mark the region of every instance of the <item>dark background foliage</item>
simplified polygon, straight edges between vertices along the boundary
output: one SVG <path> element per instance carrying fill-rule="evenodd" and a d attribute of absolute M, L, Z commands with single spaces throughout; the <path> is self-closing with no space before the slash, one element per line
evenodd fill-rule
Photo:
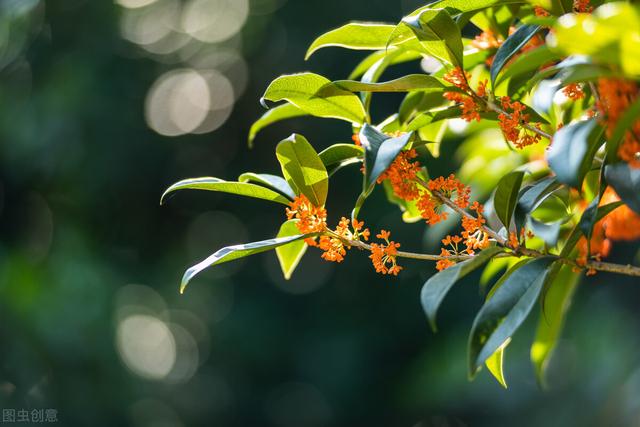
<path fill-rule="evenodd" d="M 419 289 L 434 267 L 407 261 L 398 280 L 376 275 L 365 255 L 352 251 L 342 265 L 326 264 L 311 249 L 290 282 L 282 279 L 273 252 L 221 266 L 194 281 L 183 296 L 178 295 L 178 282 L 185 267 L 225 245 L 274 236 L 285 214 L 280 206 L 211 193 L 180 193 L 161 208 L 157 202 L 164 188 L 180 178 L 208 175 L 232 179 L 244 171 L 277 173 L 274 144 L 294 131 L 305 135 L 318 149 L 351 138 L 348 125 L 304 118 L 278 124 L 260 134 L 252 151 L 245 146 L 249 124 L 264 111 L 258 101 L 269 81 L 280 74 L 310 69 L 335 79 L 344 77 L 362 55 L 338 50 L 318 52 L 307 64 L 302 60 L 307 46 L 317 35 L 350 19 L 395 21 L 418 5 L 420 1 L 254 0 L 242 33 L 231 40 L 247 62 L 248 84 L 225 125 L 214 132 L 170 138 L 148 128 L 143 105 L 153 83 L 162 73 L 185 66 L 168 56 L 150 55 L 120 35 L 126 9 L 107 1 L 72 0 L 58 1 L 0 1 L 2 19 L 0 86 L 0 404 L 1 408 L 57 408 L 60 425 L 205 426 L 293 426 L 627 425 L 640 417 L 640 367 L 637 306 L 640 295 L 636 280 L 600 274 L 582 284 L 550 372 L 550 389 L 543 393 L 535 383 L 526 345 L 535 325 L 531 320 L 508 349 L 506 367 L 510 390 L 504 390 L 484 372 L 472 384 L 466 380 L 466 335 L 482 299 L 475 275 L 450 293 L 440 314 L 440 333 L 431 334 L 418 300 Z M 433 250 L 434 243 L 423 238 L 424 224 L 405 225 L 378 193 L 367 204 L 366 218 L 371 229 L 390 228 L 404 247 Z M 340 170 L 331 185 L 329 211 L 333 222 L 348 212 L 359 190 L 358 169 Z M 456 170 L 451 154 L 457 143 L 449 140 L 443 147 L 444 159 L 430 165 L 439 174 Z M 394 110 L 398 97 L 376 96 L 378 118 Z M 634 245 L 617 245 L 612 257 L 632 259 Z M 176 355 L 169 373 L 162 370 L 167 347 Z M 153 337 L 168 329 L 171 343 L 153 341 Z M 150 323 L 126 323 L 136 316 Z M 399 71 L 417 70 L 415 63 Z"/>

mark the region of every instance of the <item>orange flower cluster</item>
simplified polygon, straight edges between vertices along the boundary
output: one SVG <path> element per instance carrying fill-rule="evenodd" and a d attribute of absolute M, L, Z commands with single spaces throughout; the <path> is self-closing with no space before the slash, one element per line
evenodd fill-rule
<path fill-rule="evenodd" d="M 346 254 L 346 250 L 351 248 L 343 240 L 337 237 L 323 235 L 320 238 L 317 246 L 325 252 L 321 256 L 324 260 L 335 262 L 342 262 Z M 342 217 L 334 232 L 337 235 L 347 240 L 359 240 L 361 239 L 368 240 L 370 233 L 368 229 L 363 229 L 364 223 L 363 221 L 352 220 L 353 232 L 349 227 L 350 220 L 344 217 Z"/>
<path fill-rule="evenodd" d="M 578 12 L 579 13 L 590 13 L 593 11 L 593 7 L 590 4 L 590 0 L 574 0 L 573 5 L 574 11 Z"/>
<path fill-rule="evenodd" d="M 469 217 L 463 216 L 462 221 L 463 230 L 460 236 L 448 236 L 442 240 L 443 245 L 448 245 L 451 249 L 441 248 L 440 255 L 448 257 L 465 253 L 470 255 L 474 255 L 476 250 L 481 250 L 486 248 L 490 245 L 489 237 L 484 228 L 485 220 L 483 216 L 483 206 L 476 201 L 469 208 L 477 213 L 477 217 Z M 436 264 L 436 268 L 440 271 L 456 264 L 452 259 L 442 259 Z M 466 248 L 462 250 L 459 246 L 460 242 L 464 242 Z"/>
<path fill-rule="evenodd" d="M 372 261 L 372 263 L 378 273 L 384 274 L 397 275 L 403 268 L 396 263 L 397 250 L 400 246 L 400 244 L 389 240 L 390 232 L 382 230 L 376 236 L 377 238 L 385 240 L 386 244 L 381 244 L 371 243 L 371 254 L 369 257 Z"/>
<path fill-rule="evenodd" d="M 571 83 L 563 88 L 563 94 L 568 98 L 575 101 L 582 99 L 586 96 L 582 87 L 579 83 Z"/>
<path fill-rule="evenodd" d="M 521 103 L 517 101 L 512 102 L 508 96 L 501 97 L 501 105 L 505 112 L 498 115 L 499 125 L 507 141 L 511 142 L 515 147 L 521 149 L 527 146 L 535 144 L 541 140 L 542 136 L 526 128 L 522 125 L 528 124 L 529 118 L 529 114 L 523 113 L 525 106 Z M 535 127 L 540 128 L 539 124 Z"/>
<path fill-rule="evenodd" d="M 301 194 L 294 199 L 286 210 L 287 219 L 298 219 L 296 225 L 302 234 L 315 233 L 319 233 L 326 230 L 326 223 L 327 213 L 325 207 L 317 207 L 312 204 L 305 195 Z M 310 238 L 305 240 L 310 246 L 315 246 L 315 239 Z"/>
<path fill-rule="evenodd" d="M 540 6 L 536 6 L 538 5 L 534 6 L 534 14 L 538 17 L 546 17 L 550 16 L 549 12 Z"/>
<path fill-rule="evenodd" d="M 356 146 L 361 146 L 361 142 L 359 136 L 359 134 L 353 134 L 352 136 L 352 140 Z"/>
<path fill-rule="evenodd" d="M 477 102 L 478 97 L 483 98 L 486 94 L 486 87 L 488 82 L 486 80 L 480 83 L 476 93 L 469 87 L 468 80 L 470 76 L 458 66 L 443 76 L 444 80 L 454 85 L 463 91 L 464 93 L 453 91 L 444 92 L 443 97 L 448 100 L 460 104 L 462 112 L 461 118 L 469 122 L 474 120 L 479 121 L 481 120 L 480 112 L 484 110 Z"/>
<path fill-rule="evenodd" d="M 443 194 L 447 198 L 451 199 L 455 193 L 455 197 L 454 203 L 462 209 L 467 208 L 469 204 L 470 188 L 458 181 L 452 173 L 448 178 L 440 177 L 434 180 L 428 181 L 428 189 L 431 191 L 437 191 Z M 447 218 L 447 212 L 442 211 L 442 202 L 437 198 L 427 192 L 422 192 L 417 202 L 417 206 L 422 216 L 428 224 L 433 225 Z"/>
<path fill-rule="evenodd" d="M 622 79 L 604 78 L 598 79 L 598 86 L 599 98 L 596 103 L 596 107 L 599 113 L 601 122 L 606 125 L 606 133 L 607 137 L 611 137 L 618 121 L 631 104 L 638 98 L 638 88 L 636 83 Z M 621 159 L 629 163 L 629 165 L 635 168 L 640 168 L 640 120 L 636 120 L 631 127 L 625 134 L 622 142 L 619 147 L 618 154 Z"/>
<path fill-rule="evenodd" d="M 577 260 L 578 264 L 584 265 L 586 263 L 588 251 L 590 249 L 591 256 L 598 260 L 609 255 L 613 241 L 631 241 L 640 239 L 640 216 L 625 205 L 621 205 L 595 224 L 589 246 L 585 237 L 581 238 L 577 245 L 579 255 Z M 602 197 L 600 205 L 604 205 L 619 201 L 619 197 L 611 187 L 608 187 Z M 588 274 L 594 274 L 596 271 L 588 271 Z"/>
<path fill-rule="evenodd" d="M 492 49 L 496 49 L 500 47 L 504 40 L 500 37 L 499 39 L 491 30 L 487 30 L 476 36 L 471 42 L 471 45 L 481 50 Z"/>
<path fill-rule="evenodd" d="M 377 180 L 378 185 L 385 180 L 389 180 L 395 194 L 399 197 L 408 201 L 417 199 L 420 194 L 416 180 L 418 172 L 420 171 L 420 163 L 412 160 L 417 157 L 417 153 L 415 149 L 411 149 L 400 153 L 394 160 L 387 170 L 381 174 Z"/>

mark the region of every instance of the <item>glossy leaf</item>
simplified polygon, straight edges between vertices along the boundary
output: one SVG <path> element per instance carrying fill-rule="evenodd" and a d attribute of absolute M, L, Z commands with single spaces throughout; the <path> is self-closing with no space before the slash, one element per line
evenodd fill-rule
<path fill-rule="evenodd" d="M 319 153 L 319 157 L 325 166 L 329 174 L 330 175 L 342 167 L 351 164 L 360 162 L 364 154 L 364 150 L 362 147 L 352 144 L 334 144 Z"/>
<path fill-rule="evenodd" d="M 292 200 L 295 198 L 295 194 L 293 190 L 284 178 L 276 175 L 266 174 L 260 174 L 249 172 L 241 174 L 238 178 L 238 181 L 244 183 L 256 183 L 264 186 L 281 193 Z"/>
<path fill-rule="evenodd" d="M 409 15 L 412 16 L 418 15 L 428 9 L 444 9 L 452 16 L 458 15 L 469 12 L 477 11 L 505 4 L 512 4 L 523 3 L 523 1 L 513 0 L 439 0 L 431 3 L 416 10 Z"/>
<path fill-rule="evenodd" d="M 460 30 L 451 17 L 447 12 L 441 9 L 427 9 L 415 16 L 409 16 L 404 18 L 402 22 L 410 29 L 427 53 L 441 60 L 456 66 L 462 66 L 463 58 L 463 48 Z"/>
<path fill-rule="evenodd" d="M 535 368 L 536 375 L 540 384 L 545 384 L 544 373 L 561 333 L 567 313 L 579 282 L 580 273 L 573 272 L 572 267 L 555 263 L 544 287 L 548 289 L 544 295 L 535 338 L 531 348 L 530 356 Z"/>
<path fill-rule="evenodd" d="M 617 156 L 618 148 L 624 137 L 627 131 L 631 129 L 634 122 L 637 121 L 640 116 L 640 96 L 626 109 L 616 123 L 615 127 L 611 136 L 607 142 L 607 152 L 608 158 L 614 158 Z"/>
<path fill-rule="evenodd" d="M 526 45 L 527 42 L 540 30 L 540 26 L 536 25 L 522 25 L 511 35 L 507 38 L 497 51 L 491 66 L 490 73 L 492 85 L 495 88 L 495 82 L 498 75 L 507 62 Z"/>
<path fill-rule="evenodd" d="M 500 220 L 508 231 L 510 228 L 511 221 L 518 199 L 518 195 L 522 181 L 525 173 L 521 171 L 514 171 L 502 177 L 498 183 L 494 195 L 494 210 Z"/>
<path fill-rule="evenodd" d="M 475 270 L 481 267 L 497 254 L 503 251 L 500 247 L 493 246 L 480 251 L 477 255 L 470 259 L 456 264 L 433 275 L 423 286 L 421 292 L 421 302 L 430 324 L 433 330 L 436 331 L 436 318 L 437 310 L 447 294 L 456 282 Z"/>
<path fill-rule="evenodd" d="M 536 72 L 540 67 L 561 57 L 560 55 L 550 50 L 547 45 L 542 45 L 542 46 L 520 54 L 510 63 L 508 67 L 503 68 L 503 72 L 498 74 L 495 83 L 496 86 L 502 82 L 510 78 L 514 78 L 531 72 Z"/>
<path fill-rule="evenodd" d="M 339 80 L 332 83 L 342 89 L 352 92 L 406 92 L 419 90 L 436 89 L 441 89 L 445 87 L 437 78 L 424 74 L 410 74 L 391 81 L 376 83 L 368 83 L 350 80 Z M 323 96 L 323 88 L 318 92 L 317 96 Z"/>
<path fill-rule="evenodd" d="M 308 59 L 313 53 L 322 48 L 329 47 L 340 47 L 348 49 L 363 50 L 376 50 L 385 49 L 387 44 L 388 39 L 395 27 L 394 25 L 383 24 L 379 23 L 350 23 L 338 28 L 330 31 L 318 37 L 310 46 L 304 59 Z"/>
<path fill-rule="evenodd" d="M 270 109 L 265 113 L 256 121 L 252 125 L 250 129 L 248 140 L 249 147 L 252 147 L 256 136 L 261 130 L 270 125 L 283 120 L 308 115 L 307 113 L 296 106 L 289 103 L 277 106 Z"/>
<path fill-rule="evenodd" d="M 276 148 L 276 154 L 277 158 L 280 163 L 284 177 L 296 194 L 304 194 L 314 206 L 323 206 L 326 200 L 328 191 L 328 175 L 325 166 L 316 152 L 309 142 L 302 136 L 294 133 L 292 136 L 280 142 Z"/>
<path fill-rule="evenodd" d="M 524 265 L 508 277 L 492 297 L 483 306 L 476 317 L 471 332 L 469 342 L 469 376 L 474 377 L 479 368 L 506 340 L 510 338 L 526 318 L 537 300 L 549 267 L 553 261 L 553 258 L 545 257 L 535 259 Z"/>
<path fill-rule="evenodd" d="M 163 204 L 169 194 L 182 190 L 201 190 L 228 193 L 276 202 L 281 204 L 288 205 L 290 200 L 278 193 L 262 186 L 248 183 L 226 181 L 212 177 L 203 177 L 199 178 L 193 178 L 180 181 L 170 186 L 163 194 L 159 203 Z"/>
<path fill-rule="evenodd" d="M 580 224 L 576 225 L 567 238 L 565 244 L 560 253 L 559 257 L 568 257 L 571 253 L 580 239 L 584 235 L 581 228 Z M 605 205 L 598 207 L 595 220 L 592 222 L 596 223 L 606 216 L 612 211 L 622 205 L 622 202 L 615 202 Z"/>
<path fill-rule="evenodd" d="M 621 162 L 605 166 L 605 176 L 608 183 L 616 192 L 622 201 L 629 206 L 629 208 L 640 214 L 640 169 L 631 167 L 627 162 Z"/>
<path fill-rule="evenodd" d="M 393 59 L 387 65 L 392 65 L 418 60 L 422 58 L 421 52 L 406 50 L 401 47 L 390 47 L 390 48 L 374 52 L 369 55 L 358 64 L 349 75 L 348 79 L 352 80 L 358 78 L 364 74 L 376 63 L 387 56 L 392 55 L 396 50 L 400 51 L 397 55 L 393 55 Z"/>
<path fill-rule="evenodd" d="M 275 250 L 279 263 L 285 279 L 289 280 L 306 251 L 308 246 L 304 240 L 295 240 L 295 241 L 276 247 Z M 285 222 L 281 225 L 277 238 L 285 238 L 299 235 L 300 232 L 296 224 L 298 220 L 293 219 Z"/>
<path fill-rule="evenodd" d="M 365 124 L 362 128 L 359 135 L 361 144 L 365 151 L 365 180 L 367 188 L 373 186 L 380 175 L 385 172 L 404 147 L 406 146 L 413 134 L 410 132 L 398 137 L 391 137 L 379 131 L 372 126 Z"/>
<path fill-rule="evenodd" d="M 504 359 L 504 355 L 506 348 L 510 343 L 511 339 L 509 338 L 484 362 L 487 368 L 500 385 L 507 389 L 507 384 L 505 379 L 503 367 Z"/>
<path fill-rule="evenodd" d="M 325 89 L 323 97 L 317 97 L 317 92 L 322 88 L 332 83 L 323 76 L 312 73 L 301 73 L 299 74 L 285 75 L 277 78 L 270 84 L 263 96 L 263 101 L 267 100 L 275 102 L 282 101 L 287 101 L 305 112 L 314 116 L 339 119 L 358 124 L 364 123 L 366 119 L 366 113 L 360 99 L 352 93 L 334 86 Z"/>
<path fill-rule="evenodd" d="M 601 137 L 602 129 L 598 127 L 595 119 L 590 120 L 575 122 L 564 127 L 555 133 L 553 141 L 547 153 L 547 158 L 550 167 L 556 175 L 558 181 L 576 188 L 581 188 L 582 183 L 586 174 L 591 167 L 595 153 L 602 143 Z"/>
<path fill-rule="evenodd" d="M 266 251 L 300 240 L 313 236 L 313 234 L 297 235 L 285 237 L 269 239 L 261 241 L 231 246 L 223 248 L 219 250 L 199 263 L 189 268 L 184 274 L 181 282 L 180 293 L 183 293 L 190 280 L 202 271 L 209 267 Z"/>
<path fill-rule="evenodd" d="M 408 124 L 407 129 L 411 131 L 417 130 L 423 127 L 442 120 L 459 117 L 461 113 L 459 106 L 449 106 L 435 109 L 425 112 L 419 115 Z"/>

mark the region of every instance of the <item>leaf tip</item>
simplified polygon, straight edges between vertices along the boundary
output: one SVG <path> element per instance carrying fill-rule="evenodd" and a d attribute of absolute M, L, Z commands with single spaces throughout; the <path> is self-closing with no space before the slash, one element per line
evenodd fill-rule
<path fill-rule="evenodd" d="M 261 105 L 262 106 L 266 109 L 269 109 L 269 107 L 266 102 L 266 98 L 264 97 L 265 96 L 261 97 L 259 101 Z"/>

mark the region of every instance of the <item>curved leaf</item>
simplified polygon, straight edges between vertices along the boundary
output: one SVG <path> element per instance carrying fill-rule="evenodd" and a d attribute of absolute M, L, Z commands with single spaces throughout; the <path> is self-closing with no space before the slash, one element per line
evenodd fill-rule
<path fill-rule="evenodd" d="M 266 127 L 272 124 L 282 120 L 309 115 L 307 113 L 296 106 L 289 103 L 277 106 L 270 109 L 251 125 L 248 140 L 249 147 L 253 147 L 253 142 L 257 134 Z"/>
<path fill-rule="evenodd" d="M 303 240 L 296 240 L 275 248 L 275 250 L 281 269 L 286 280 L 290 279 L 295 269 L 305 253 L 308 247 L 307 243 Z M 298 220 L 294 219 L 284 222 L 281 226 L 277 238 L 296 236 L 300 234 L 300 232 L 296 224 Z"/>
<path fill-rule="evenodd" d="M 416 10 L 409 15 L 412 16 L 418 15 L 426 9 L 444 9 L 452 16 L 460 15 L 460 14 L 484 9 L 505 4 L 512 4 L 525 3 L 521 0 L 440 0 L 431 3 Z"/>
<path fill-rule="evenodd" d="M 319 153 L 319 157 L 325 166 L 329 174 L 330 175 L 342 167 L 349 164 L 358 163 L 361 159 L 364 153 L 364 149 L 362 147 L 352 144 L 334 144 Z"/>
<path fill-rule="evenodd" d="M 549 267 L 554 259 L 549 257 L 535 259 L 524 265 L 509 276 L 491 298 L 486 302 L 477 315 L 472 328 L 469 341 L 469 374 L 472 379 L 482 364 L 509 339 L 526 318 L 537 300 Z"/>
<path fill-rule="evenodd" d="M 591 167 L 595 154 L 600 146 L 603 142 L 600 137 L 602 133 L 602 128 L 598 127 L 595 119 L 572 123 L 562 128 L 554 134 L 552 143 L 547 153 L 547 158 L 550 167 L 556 175 L 558 181 L 577 188 L 581 188 L 582 183 L 586 174 Z"/>
<path fill-rule="evenodd" d="M 492 246 L 480 251 L 477 255 L 470 259 L 456 264 L 433 275 L 423 286 L 421 292 L 421 302 L 430 324 L 433 330 L 436 331 L 436 315 L 439 307 L 446 295 L 455 283 L 470 273 L 486 263 L 497 254 L 504 250 L 496 246 Z"/>
<path fill-rule="evenodd" d="M 417 130 L 432 123 L 446 119 L 459 117 L 461 113 L 460 107 L 456 106 L 449 106 L 445 107 L 442 107 L 425 112 L 418 115 L 408 124 L 407 129 L 411 131 Z"/>
<path fill-rule="evenodd" d="M 548 46 L 544 45 L 518 55 L 502 73 L 499 73 L 496 79 L 495 85 L 499 85 L 503 81 L 507 79 L 517 77 L 524 74 L 536 71 L 543 65 L 561 58 L 561 55 L 550 50 Z"/>
<path fill-rule="evenodd" d="M 334 118 L 361 125 L 366 119 L 366 113 L 360 99 L 352 93 L 339 88 L 333 85 L 331 89 L 326 88 L 323 97 L 315 96 L 319 90 L 331 82 L 324 77 L 313 73 L 296 74 L 280 76 L 271 83 L 263 96 L 262 103 L 266 100 L 277 102 L 285 100 L 307 113 L 317 117 Z"/>
<path fill-rule="evenodd" d="M 492 87 L 495 87 L 495 82 L 498 75 L 504 66 L 521 48 L 525 46 L 528 41 L 542 28 L 538 25 L 526 25 L 526 24 L 519 27 L 512 35 L 507 38 L 497 51 L 491 66 L 490 72 Z"/>
<path fill-rule="evenodd" d="M 357 50 L 376 50 L 385 49 L 388 39 L 395 27 L 394 25 L 383 24 L 379 23 L 359 23 L 353 22 L 328 32 L 315 39 L 308 49 L 304 60 L 309 58 L 313 53 L 322 48 L 333 46 Z"/>
<path fill-rule="evenodd" d="M 276 155 L 281 166 L 284 177 L 296 194 L 304 194 L 314 206 L 324 206 L 328 191 L 328 175 L 325 166 L 312 146 L 302 135 L 294 134 L 279 143 L 276 148 Z"/>
<path fill-rule="evenodd" d="M 525 173 L 521 171 L 515 171 L 503 176 L 498 183 L 494 195 L 494 209 L 498 217 L 507 230 L 510 230 L 511 219 L 517 202 L 521 184 Z"/>
<path fill-rule="evenodd" d="M 410 132 L 398 137 L 392 137 L 380 132 L 372 126 L 365 124 L 362 128 L 359 135 L 361 144 L 365 151 L 365 180 L 367 188 L 373 186 L 380 175 L 385 172 L 404 147 L 406 146 L 413 134 Z"/>
<path fill-rule="evenodd" d="M 408 15 L 402 21 L 413 33 L 427 53 L 441 60 L 456 66 L 462 66 L 463 60 L 463 50 L 462 39 L 459 27 L 455 23 L 450 15 L 442 9 L 426 9 L 415 16 Z"/>
<path fill-rule="evenodd" d="M 262 185 L 279 192 L 286 196 L 292 200 L 295 198 L 295 194 L 293 190 L 283 177 L 275 175 L 267 174 L 260 174 L 249 172 L 241 174 L 238 178 L 238 181 L 242 183 L 256 183 Z"/>
<path fill-rule="evenodd" d="M 342 89 L 352 92 L 406 92 L 419 90 L 436 89 L 441 89 L 445 87 L 438 78 L 424 74 L 410 74 L 391 81 L 376 83 L 368 83 L 351 80 L 339 80 L 332 83 Z M 318 97 L 323 95 L 324 87 L 317 93 Z"/>
<path fill-rule="evenodd" d="M 393 55 L 393 59 L 387 65 L 392 65 L 417 60 L 422 58 L 422 55 L 418 52 L 406 50 L 396 47 L 390 47 L 389 49 L 381 50 L 371 53 L 357 65 L 349 75 L 347 79 L 356 79 L 365 73 L 377 62 L 387 56 L 394 54 L 396 50 L 401 50 L 397 55 Z"/>
<path fill-rule="evenodd" d="M 313 234 L 299 235 L 269 239 L 261 241 L 231 246 L 220 249 L 199 263 L 187 269 L 182 278 L 180 289 L 180 293 L 183 293 L 190 280 L 206 268 L 226 262 L 241 258 L 276 248 L 280 246 L 284 245 L 313 236 Z"/>
<path fill-rule="evenodd" d="M 176 191 L 189 189 L 194 190 L 200 190 L 221 192 L 240 195 L 260 199 L 281 203 L 289 206 L 290 200 L 278 193 L 262 186 L 248 183 L 236 182 L 231 182 L 212 177 L 202 177 L 183 180 L 172 185 L 165 191 L 161 197 L 160 204 L 163 204 L 168 195 Z"/>
<path fill-rule="evenodd" d="M 638 98 L 627 108 L 618 120 L 611 136 L 607 142 L 607 148 L 608 158 L 614 158 L 617 156 L 618 148 L 626 133 L 626 132 L 632 128 L 634 122 L 636 122 L 640 116 L 640 98 Z"/>
<path fill-rule="evenodd" d="M 637 213 L 640 213 L 640 169 L 634 168 L 625 162 L 615 163 L 605 166 L 605 176 L 607 181 L 616 192 L 622 201 Z"/>

